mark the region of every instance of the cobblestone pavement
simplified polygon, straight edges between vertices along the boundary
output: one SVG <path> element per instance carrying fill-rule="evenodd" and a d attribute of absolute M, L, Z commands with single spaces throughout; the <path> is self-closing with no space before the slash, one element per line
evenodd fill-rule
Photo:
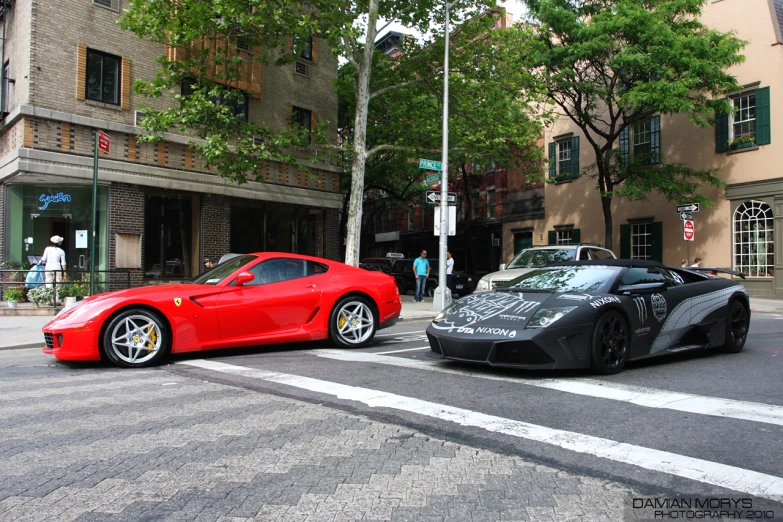
<path fill-rule="evenodd" d="M 616 521 L 625 519 L 632 491 L 620 484 L 564 472 L 526 460 L 426 436 L 408 429 L 324 406 L 170 374 L 164 369 L 121 371 L 105 368 L 74 369 L 61 365 L 7 368 L 8 354 L 0 357 L 0 520 L 247 520 L 274 521 L 433 520 Z M 38 352 L 25 351 L 25 357 L 35 359 Z"/>

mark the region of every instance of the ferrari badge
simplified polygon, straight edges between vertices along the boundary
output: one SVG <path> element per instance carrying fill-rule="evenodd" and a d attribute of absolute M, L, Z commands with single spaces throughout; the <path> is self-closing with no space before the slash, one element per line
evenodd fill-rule
<path fill-rule="evenodd" d="M 174 298 L 174 303 L 178 308 L 181 305 L 182 301 L 182 299 L 180 298 Z"/>

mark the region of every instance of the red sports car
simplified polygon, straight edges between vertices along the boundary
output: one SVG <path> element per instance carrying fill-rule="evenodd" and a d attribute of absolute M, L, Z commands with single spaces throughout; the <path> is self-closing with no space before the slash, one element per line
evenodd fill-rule
<path fill-rule="evenodd" d="M 137 288 L 92 296 L 62 311 L 43 328 L 46 344 L 44 351 L 62 360 L 100 360 L 102 356 L 121 367 L 144 367 L 159 363 L 167 354 L 268 344 L 327 339 L 342 347 L 360 347 L 370 342 L 378 330 L 396 324 L 401 310 L 401 301 L 395 280 L 384 272 L 372 272 L 325 259 L 285 253 L 241 254 L 216 266 L 192 280 L 177 284 Z"/>

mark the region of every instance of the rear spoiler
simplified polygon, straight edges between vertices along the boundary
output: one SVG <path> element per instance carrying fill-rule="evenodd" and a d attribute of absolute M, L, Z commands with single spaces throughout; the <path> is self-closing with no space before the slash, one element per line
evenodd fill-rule
<path fill-rule="evenodd" d="M 721 268 L 709 267 L 679 267 L 676 269 L 683 270 L 687 270 L 703 272 L 704 271 L 708 271 L 712 273 L 724 273 L 729 274 L 742 279 L 745 279 L 745 275 L 739 272 L 733 270 Z"/>

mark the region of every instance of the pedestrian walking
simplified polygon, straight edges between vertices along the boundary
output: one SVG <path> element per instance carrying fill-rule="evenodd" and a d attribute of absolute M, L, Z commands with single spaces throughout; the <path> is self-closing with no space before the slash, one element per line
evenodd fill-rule
<path fill-rule="evenodd" d="M 695 261 L 694 264 L 691 265 L 691 267 L 701 267 L 702 263 L 702 259 L 698 257 L 694 259 L 696 260 Z"/>
<path fill-rule="evenodd" d="M 447 252 L 446 268 L 447 280 L 447 287 L 452 290 L 452 274 L 455 262 L 452 256 L 451 252 Z"/>
<path fill-rule="evenodd" d="M 55 280 L 58 283 L 63 282 L 65 278 L 66 262 L 65 254 L 64 250 L 60 247 L 63 241 L 61 236 L 55 235 L 50 238 L 50 246 L 46 247 L 38 264 L 44 266 L 46 288 L 53 288 Z M 55 296 L 55 305 L 57 301 L 57 296 Z"/>
<path fill-rule="evenodd" d="M 683 259 L 681 262 L 681 267 L 688 267 L 688 261 L 687 259 Z"/>
<path fill-rule="evenodd" d="M 416 285 L 414 298 L 414 302 L 422 302 L 424 291 L 426 287 L 426 282 L 430 273 L 430 269 L 429 262 L 426 257 L 428 252 L 422 250 L 420 257 L 415 260 L 413 266 L 415 277 Z"/>

